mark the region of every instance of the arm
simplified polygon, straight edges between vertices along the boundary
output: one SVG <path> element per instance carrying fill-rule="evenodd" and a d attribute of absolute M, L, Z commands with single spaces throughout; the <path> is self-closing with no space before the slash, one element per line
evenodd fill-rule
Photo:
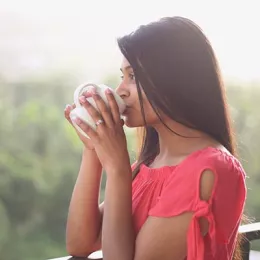
<path fill-rule="evenodd" d="M 112 259 L 115 260 L 119 259 L 126 260 L 157 260 L 161 259 L 170 260 L 183 260 L 187 254 L 187 233 L 193 216 L 193 212 L 186 212 L 174 217 L 166 218 L 149 216 L 139 233 L 135 241 L 133 230 L 131 207 L 131 180 L 127 178 L 127 174 L 122 174 L 123 176 L 119 172 L 115 174 L 108 174 L 107 182 L 105 211 L 103 225 L 103 251 L 104 259 L 108 260 Z M 201 200 L 209 200 L 214 182 L 214 176 L 212 172 L 206 171 L 201 178 Z M 200 223 L 200 227 L 202 234 L 206 234 L 208 229 L 208 224 L 205 219 L 201 219 Z"/>
<path fill-rule="evenodd" d="M 109 259 L 118 260 L 132 260 L 134 255 L 134 244 L 135 240 L 132 219 L 132 172 L 130 166 L 129 169 L 118 170 L 117 169 L 115 173 L 114 170 L 107 172 L 107 179 L 105 197 L 106 197 L 105 212 L 103 220 L 102 237 L 102 245 L 103 255 L 104 259 L 111 260 Z"/>
<path fill-rule="evenodd" d="M 194 213 L 195 212 L 185 212 L 179 215 L 167 218 L 149 216 L 139 233 L 136 242 L 136 247 L 134 260 L 157 260 L 161 259 L 168 260 L 183 260 L 187 255 L 188 248 L 187 247 L 187 235 Z M 214 184 L 214 173 L 208 170 L 203 172 L 200 183 L 200 199 L 206 201 L 210 199 Z M 204 217 L 199 220 L 200 231 L 203 236 L 208 232 L 208 222 Z"/>
<path fill-rule="evenodd" d="M 101 247 L 99 232 L 100 234 L 102 220 L 103 208 L 103 203 L 98 207 L 98 202 L 102 167 L 94 150 L 84 149 L 79 173 L 73 192 L 70 204 L 67 223 L 66 238 L 66 245 L 68 253 L 75 256 L 86 256 Z"/>

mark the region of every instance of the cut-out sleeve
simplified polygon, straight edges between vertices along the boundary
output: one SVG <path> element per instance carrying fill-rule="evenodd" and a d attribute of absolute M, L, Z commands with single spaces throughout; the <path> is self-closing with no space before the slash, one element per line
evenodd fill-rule
<path fill-rule="evenodd" d="M 210 250 L 213 258 L 216 256 L 217 244 L 223 246 L 222 255 L 229 259 L 229 254 L 233 254 L 234 245 L 229 244 L 230 240 L 235 240 L 240 222 L 246 196 L 245 179 L 245 174 L 241 165 L 235 158 L 226 153 L 215 150 L 210 153 L 200 154 L 188 162 L 180 164 L 169 178 L 159 197 L 157 198 L 157 202 L 149 212 L 149 216 L 164 217 L 173 217 L 186 212 L 193 212 L 193 216 L 189 228 L 187 238 L 187 260 L 203 260 L 205 252 L 204 248 L 205 244 L 204 237 L 201 233 L 199 223 L 201 217 L 206 218 L 209 224 L 209 229 L 207 233 L 210 243 Z M 207 170 L 211 171 L 214 175 L 214 184 L 210 199 L 207 201 L 200 200 L 200 183 L 202 174 Z"/>

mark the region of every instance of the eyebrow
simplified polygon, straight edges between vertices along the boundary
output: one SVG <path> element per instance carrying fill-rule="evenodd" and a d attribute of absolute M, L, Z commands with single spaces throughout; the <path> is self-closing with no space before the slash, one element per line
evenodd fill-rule
<path fill-rule="evenodd" d="M 123 68 L 120 68 L 120 71 L 124 72 L 122 71 L 126 71 L 133 68 L 131 67 L 133 66 L 129 65 Z"/>

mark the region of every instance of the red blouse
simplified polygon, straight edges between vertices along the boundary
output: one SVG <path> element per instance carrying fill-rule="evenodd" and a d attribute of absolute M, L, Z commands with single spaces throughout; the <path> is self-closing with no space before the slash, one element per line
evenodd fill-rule
<path fill-rule="evenodd" d="M 150 168 L 142 164 L 140 170 L 133 182 L 132 189 L 133 195 L 132 200 L 134 224 L 137 234 L 148 217 L 148 216 L 165 217 L 172 217 L 183 213 L 189 211 L 194 213 L 189 229 L 187 237 L 187 260 L 228 260 L 232 259 L 235 244 L 239 226 L 246 198 L 245 173 L 239 161 L 233 156 L 228 153 L 216 148 L 209 147 L 193 153 L 177 166 L 166 166 L 159 168 Z M 211 198 L 208 202 L 201 200 L 199 196 L 200 178 L 204 170 L 211 170 L 215 175 L 215 182 Z M 199 226 L 199 217 L 205 217 L 209 223 L 209 230 L 206 236 L 202 237 Z"/>

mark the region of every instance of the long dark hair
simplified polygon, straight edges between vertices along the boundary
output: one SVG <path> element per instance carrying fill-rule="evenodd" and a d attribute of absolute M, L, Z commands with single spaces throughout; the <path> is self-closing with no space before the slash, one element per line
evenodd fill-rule
<path fill-rule="evenodd" d="M 118 39 L 118 44 L 122 53 L 132 66 L 135 75 L 137 87 L 144 123 L 144 127 L 138 129 L 141 134 L 140 152 L 137 159 L 137 163 L 133 172 L 134 177 L 139 172 L 141 164 L 149 165 L 159 152 L 159 141 L 157 131 L 152 127 L 147 125 L 146 122 L 141 93 L 141 86 L 153 108 L 162 122 L 159 111 L 161 111 L 175 121 L 180 123 L 188 127 L 199 130 L 209 135 L 225 147 L 231 154 L 235 155 L 235 147 L 229 112 L 219 66 L 210 42 L 199 27 L 189 19 L 181 17 L 167 17 L 155 22 L 139 27 L 135 32 Z M 239 250 L 237 250 L 233 259 L 239 259 Z M 177 133 L 171 129 L 169 130 L 182 137 L 181 133 Z"/>

